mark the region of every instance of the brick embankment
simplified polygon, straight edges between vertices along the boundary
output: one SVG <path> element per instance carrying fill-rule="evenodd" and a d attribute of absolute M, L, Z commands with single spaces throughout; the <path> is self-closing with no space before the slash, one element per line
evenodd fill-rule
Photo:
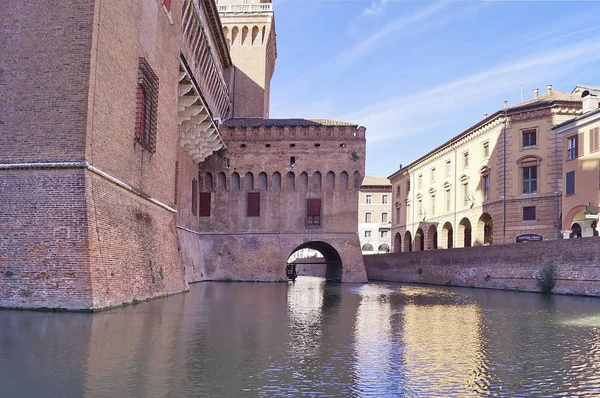
<path fill-rule="evenodd" d="M 600 238 L 584 238 L 578 239 L 498 245 L 455 249 L 373 255 L 364 256 L 368 280 L 388 281 L 511 290 L 539 292 L 535 275 L 547 261 L 552 260 L 557 268 L 557 282 L 553 292 L 561 294 L 600 296 Z"/>

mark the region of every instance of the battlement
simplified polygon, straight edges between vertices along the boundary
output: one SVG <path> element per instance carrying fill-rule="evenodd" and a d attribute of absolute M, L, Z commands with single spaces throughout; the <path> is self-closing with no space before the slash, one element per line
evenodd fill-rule
<path fill-rule="evenodd" d="M 350 124 L 344 125 L 325 125 L 305 119 L 299 119 L 310 124 L 300 126 L 296 125 L 284 125 L 273 125 L 272 121 L 277 122 L 277 119 L 258 119 L 254 124 L 242 123 L 236 123 L 234 118 L 233 122 L 227 121 L 224 126 L 220 130 L 224 140 L 229 141 L 309 141 L 313 140 L 328 141 L 338 141 L 342 140 L 357 141 L 365 141 L 366 130 L 364 127 Z M 260 120 L 265 125 L 258 125 Z"/>

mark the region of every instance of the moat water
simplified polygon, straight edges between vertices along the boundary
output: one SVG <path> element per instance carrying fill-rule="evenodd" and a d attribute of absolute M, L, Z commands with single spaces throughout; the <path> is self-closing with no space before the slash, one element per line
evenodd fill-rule
<path fill-rule="evenodd" d="M 331 284 L 315 278 L 301 278 L 295 283 L 203 283 L 192 285 L 190 293 L 96 314 L 0 311 L 0 395 L 4 397 L 136 397 L 341 396 L 600 396 L 600 299 L 575 297 L 546 297 L 538 294 L 379 283 L 361 285 Z"/>

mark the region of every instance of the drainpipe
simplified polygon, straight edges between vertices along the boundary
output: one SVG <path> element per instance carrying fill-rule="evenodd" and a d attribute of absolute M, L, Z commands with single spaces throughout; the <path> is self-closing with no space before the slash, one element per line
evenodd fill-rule
<path fill-rule="evenodd" d="M 507 121 L 507 101 L 505 101 L 504 110 L 503 135 L 503 236 L 502 243 L 505 244 L 506 242 L 506 221 L 507 201 L 506 192 L 507 194 L 506 182 L 507 178 L 506 173 L 507 158 L 506 147 Z"/>
<path fill-rule="evenodd" d="M 454 156 L 455 154 L 454 163 L 454 190 L 455 194 L 454 201 L 454 224 L 452 238 L 452 248 L 456 248 L 456 241 L 455 237 L 457 230 L 458 232 L 457 217 L 457 192 L 458 188 L 457 179 L 457 148 L 455 145 L 454 150 Z"/>

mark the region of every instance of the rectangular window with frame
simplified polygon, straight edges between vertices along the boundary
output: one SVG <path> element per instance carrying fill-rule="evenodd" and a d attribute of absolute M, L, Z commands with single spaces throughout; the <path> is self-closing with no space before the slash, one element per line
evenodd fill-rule
<path fill-rule="evenodd" d="M 365 199 L 365 203 L 367 204 L 371 204 L 372 202 L 372 195 L 366 195 Z"/>
<path fill-rule="evenodd" d="M 423 185 L 423 178 L 422 174 L 419 174 L 418 177 L 418 189 L 422 189 Z"/>
<path fill-rule="evenodd" d="M 200 192 L 199 195 L 199 216 L 202 217 L 210 217 L 211 215 L 211 193 L 209 192 Z"/>
<path fill-rule="evenodd" d="M 192 215 L 197 216 L 198 212 L 198 184 L 196 179 L 192 179 L 192 190 L 191 207 Z"/>
<path fill-rule="evenodd" d="M 571 160 L 576 158 L 578 155 L 578 135 L 572 135 L 574 136 L 567 137 L 567 160 Z"/>
<path fill-rule="evenodd" d="M 372 231 L 364 231 L 364 237 L 366 238 L 370 238 L 372 235 Z"/>
<path fill-rule="evenodd" d="M 396 223 L 399 224 L 400 222 L 401 207 L 399 204 L 396 209 Z"/>
<path fill-rule="evenodd" d="M 434 216 L 436 212 L 435 205 L 435 195 L 433 195 L 431 196 L 430 211 L 430 215 L 433 216 Z"/>
<path fill-rule="evenodd" d="M 151 153 L 155 153 L 156 149 L 157 121 L 158 100 L 159 88 L 159 79 L 145 59 L 146 58 L 139 58 L 136 114 L 135 133 L 135 141 Z"/>
<path fill-rule="evenodd" d="M 488 158 L 489 156 L 489 142 L 484 142 L 483 145 L 483 154 L 484 158 Z"/>
<path fill-rule="evenodd" d="M 431 183 L 435 183 L 436 181 L 436 170 L 437 169 L 433 168 L 431 170 Z"/>
<path fill-rule="evenodd" d="M 469 154 L 468 152 L 464 152 L 463 155 L 463 168 L 467 168 L 469 165 Z"/>
<path fill-rule="evenodd" d="M 451 175 L 451 161 L 446 161 L 446 177 L 450 177 Z"/>
<path fill-rule="evenodd" d="M 372 221 L 372 213 L 368 212 L 369 213 L 365 213 L 365 223 L 371 223 Z"/>
<path fill-rule="evenodd" d="M 536 207 L 534 206 L 530 206 L 528 207 L 523 207 L 523 220 L 535 221 L 536 219 Z"/>
<path fill-rule="evenodd" d="M 451 209 L 451 194 L 450 190 L 446 190 L 448 191 L 445 191 L 445 211 L 450 211 Z"/>
<path fill-rule="evenodd" d="M 410 186 L 411 188 L 410 181 L 409 179 L 406 183 L 406 186 L 407 196 L 410 191 Z"/>
<path fill-rule="evenodd" d="M 566 173 L 566 196 L 575 194 L 575 171 L 571 171 Z"/>
<path fill-rule="evenodd" d="M 468 187 L 468 185 L 466 184 L 462 186 L 463 188 L 463 204 L 464 206 L 468 206 L 469 202 Z"/>
<path fill-rule="evenodd" d="M 258 192 L 249 192 L 247 195 L 247 216 L 250 217 L 260 217 L 260 193 Z"/>
<path fill-rule="evenodd" d="M 537 145 L 537 129 L 530 129 L 522 131 L 522 146 L 523 148 L 527 148 L 536 147 Z"/>
<path fill-rule="evenodd" d="M 600 128 L 596 127 L 596 128 L 590 130 L 590 153 L 599 151 L 600 149 L 600 140 L 599 142 L 600 137 L 599 134 Z"/>
<path fill-rule="evenodd" d="M 388 236 L 389 231 L 380 231 L 380 238 L 387 238 Z"/>
<path fill-rule="evenodd" d="M 422 200 L 418 200 L 418 205 L 417 207 L 418 213 L 421 217 L 423 214 L 423 204 Z"/>
<path fill-rule="evenodd" d="M 306 227 L 317 227 L 321 226 L 321 199 L 307 199 L 306 206 L 307 210 L 306 215 Z"/>
<path fill-rule="evenodd" d="M 482 178 L 482 186 L 483 196 L 484 200 L 489 200 L 490 198 L 490 179 L 489 175 L 484 175 Z"/>
<path fill-rule="evenodd" d="M 388 195 L 382 195 L 382 204 L 388 204 Z"/>
<path fill-rule="evenodd" d="M 396 194 L 399 199 L 401 196 L 401 187 L 399 184 L 396 188 Z"/>
<path fill-rule="evenodd" d="M 384 223 L 388 223 L 388 213 L 382 213 L 381 218 L 381 222 Z"/>
<path fill-rule="evenodd" d="M 533 194 L 537 193 L 537 166 L 531 166 L 527 167 L 522 167 L 522 188 L 523 186 L 522 193 L 525 194 Z"/>

